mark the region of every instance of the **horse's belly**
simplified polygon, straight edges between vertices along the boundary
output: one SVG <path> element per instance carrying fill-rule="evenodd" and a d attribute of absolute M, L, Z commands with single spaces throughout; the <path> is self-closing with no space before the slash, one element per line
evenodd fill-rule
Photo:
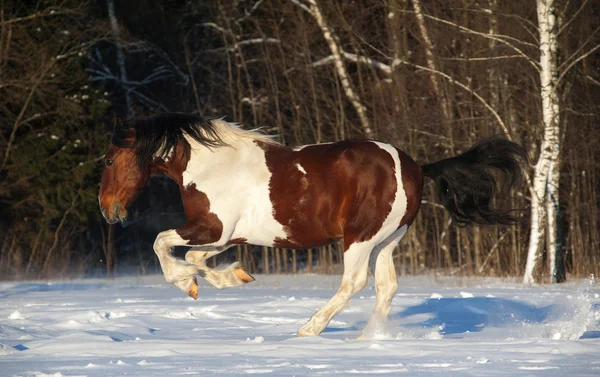
<path fill-rule="evenodd" d="M 242 214 L 235 226 L 231 239 L 244 239 L 246 243 L 263 246 L 274 246 L 277 239 L 285 238 L 286 234 L 283 225 L 278 222 L 273 218 L 272 211 L 272 207 L 269 202 L 269 205 L 264 205 L 260 207 L 249 208 Z"/>

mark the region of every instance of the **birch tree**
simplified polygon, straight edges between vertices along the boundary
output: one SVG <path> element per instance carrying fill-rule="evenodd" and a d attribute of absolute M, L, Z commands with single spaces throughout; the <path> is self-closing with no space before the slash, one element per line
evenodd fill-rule
<path fill-rule="evenodd" d="M 549 265 L 549 272 L 552 282 L 559 282 L 565 278 L 557 273 L 557 254 L 563 251 L 559 250 L 561 243 L 557 242 L 557 224 L 559 213 L 560 147 L 560 105 L 558 93 L 558 25 L 554 0 L 537 0 L 537 13 L 539 33 L 540 65 L 540 89 L 543 130 L 539 157 L 535 165 L 531 198 L 531 224 L 526 266 L 523 280 L 527 285 L 535 282 L 534 271 L 539 260 L 545 243 Z"/>
<path fill-rule="evenodd" d="M 431 71 L 440 71 L 434 59 L 433 51 L 434 49 L 424 18 L 420 0 L 412 0 L 413 9 L 417 20 L 421 37 L 425 46 L 426 60 L 426 66 Z M 438 78 L 434 75 L 431 75 L 430 77 L 433 90 L 435 95 L 439 100 L 440 105 L 444 119 L 444 122 L 448 128 L 448 136 L 452 139 L 451 129 L 449 128 L 450 114 L 445 98 L 442 94 Z"/>
<path fill-rule="evenodd" d="M 544 236 L 548 234 L 547 243 L 551 272 L 555 270 L 554 266 L 556 241 L 555 232 L 554 210 L 547 211 L 551 205 L 548 196 L 558 194 L 558 175 L 553 166 L 559 163 L 558 159 L 560 144 L 558 124 L 559 110 L 558 98 L 556 94 L 557 44 L 557 26 L 553 0 L 537 0 L 537 11 L 540 40 L 540 82 L 543 122 L 543 131 L 539 157 L 534 169 L 533 184 L 531 195 L 531 223 L 527 262 L 524 277 L 524 283 L 530 284 L 535 281 L 533 274 L 544 244 Z"/>
<path fill-rule="evenodd" d="M 350 101 L 356 112 L 360 120 L 364 134 L 366 138 L 372 138 L 374 134 L 372 129 L 366 112 L 366 108 L 361 101 L 352 84 L 345 65 L 341 47 L 335 34 L 326 21 L 318 5 L 316 0 L 308 0 L 310 9 L 298 1 L 294 0 L 292 1 L 306 11 L 314 18 L 322 32 L 325 39 L 331 51 L 335 69 L 340 79 L 345 94 Z"/>
<path fill-rule="evenodd" d="M 539 140 L 540 144 L 537 159 L 534 164 L 533 175 L 530 181 L 531 207 L 530 235 L 527 252 L 527 261 L 523 281 L 528 284 L 535 282 L 534 272 L 544 250 L 546 250 L 549 267 L 549 272 L 552 282 L 559 282 L 565 279 L 562 267 L 562 237 L 558 228 L 561 216 L 559 202 L 560 161 L 561 140 L 560 119 L 561 80 L 576 64 L 600 49 L 600 44 L 587 49 L 587 42 L 593 40 L 593 36 L 582 42 L 578 49 L 560 65 L 558 55 L 558 35 L 579 15 L 588 2 L 583 2 L 570 20 L 560 26 L 557 17 L 559 11 L 554 0 L 536 0 L 537 20 L 537 32 L 539 36 L 536 41 L 539 58 L 535 58 L 520 46 L 534 46 L 531 42 L 498 33 L 498 27 L 494 12 L 496 1 L 489 1 L 490 28 L 488 33 L 483 33 L 425 13 L 420 6 L 419 0 L 413 0 L 415 14 L 420 25 L 424 17 L 443 24 L 455 26 L 460 32 L 487 38 L 490 42 L 490 49 L 502 45 L 514 51 L 517 55 L 505 57 L 525 59 L 540 77 L 540 91 L 541 123 Z M 490 100 L 493 109 L 498 106 L 497 93 L 491 93 Z M 427 64 L 431 64 L 429 54 Z M 505 127 L 506 135 L 511 135 Z M 495 80 L 490 76 L 490 82 Z"/>

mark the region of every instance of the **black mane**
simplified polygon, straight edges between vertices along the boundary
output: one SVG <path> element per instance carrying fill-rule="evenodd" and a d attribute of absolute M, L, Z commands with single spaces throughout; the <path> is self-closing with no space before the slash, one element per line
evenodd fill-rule
<path fill-rule="evenodd" d="M 155 158 L 166 159 L 171 152 L 180 145 L 183 149 L 184 156 L 189 157 L 190 153 L 190 144 L 183 136 L 187 135 L 199 143 L 210 148 L 228 145 L 223 141 L 214 123 L 208 118 L 192 115 L 177 113 L 167 113 L 140 119 L 127 120 L 124 124 L 117 122 L 111 141 L 114 146 L 122 148 L 133 148 L 136 154 L 137 162 L 140 169 L 145 170 L 152 164 Z"/>

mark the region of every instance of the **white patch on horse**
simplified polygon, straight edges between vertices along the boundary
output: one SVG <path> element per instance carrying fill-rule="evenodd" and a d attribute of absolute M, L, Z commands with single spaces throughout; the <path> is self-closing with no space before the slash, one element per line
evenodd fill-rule
<path fill-rule="evenodd" d="M 213 244 L 220 247 L 233 238 L 245 238 L 247 243 L 268 246 L 272 246 L 275 239 L 287 237 L 283 227 L 273 216 L 273 208 L 270 198 L 269 182 L 271 177 L 266 161 L 264 150 L 254 143 L 246 142 L 249 140 L 229 140 L 231 147 L 215 148 L 211 150 L 200 145 L 189 137 L 188 140 L 192 148 L 192 154 L 186 169 L 182 174 L 184 186 L 195 184 L 195 188 L 206 195 L 210 204 L 210 212 L 215 214 L 222 223 L 223 231 L 220 240 Z"/>
<path fill-rule="evenodd" d="M 389 236 L 396 231 L 402 218 L 406 212 L 407 208 L 407 197 L 403 187 L 401 170 L 400 159 L 397 150 L 392 145 L 384 143 L 372 141 L 372 142 L 382 149 L 390 154 L 394 162 L 394 166 L 397 189 L 392 208 L 390 212 L 384 221 L 380 230 L 371 238 L 377 243 L 384 241 Z"/>
<path fill-rule="evenodd" d="M 300 163 L 296 163 L 296 165 L 297 169 L 305 175 L 307 174 L 306 170 L 304 169 Z"/>

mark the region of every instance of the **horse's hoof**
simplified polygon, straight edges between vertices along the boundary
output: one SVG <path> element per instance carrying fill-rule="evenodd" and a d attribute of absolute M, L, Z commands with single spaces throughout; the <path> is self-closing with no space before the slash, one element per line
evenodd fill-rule
<path fill-rule="evenodd" d="M 301 330 L 299 330 L 296 335 L 298 336 L 296 337 L 303 337 L 316 336 L 319 334 L 314 334 L 314 333 Z"/>
<path fill-rule="evenodd" d="M 187 292 L 189 296 L 195 300 L 199 299 L 198 298 L 198 286 L 196 278 L 194 277 L 192 282 Z"/>
<path fill-rule="evenodd" d="M 238 279 L 245 283 L 249 283 L 255 280 L 251 275 L 246 272 L 241 268 L 236 268 L 234 271 L 235 274 Z"/>

